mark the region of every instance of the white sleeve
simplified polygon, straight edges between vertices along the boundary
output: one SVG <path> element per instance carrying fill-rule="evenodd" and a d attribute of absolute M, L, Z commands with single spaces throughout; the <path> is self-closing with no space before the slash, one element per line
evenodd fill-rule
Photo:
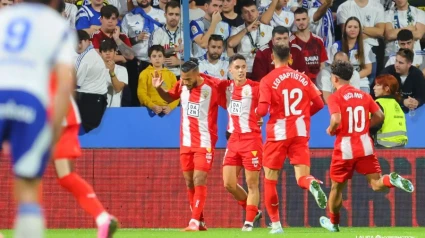
<path fill-rule="evenodd" d="M 337 23 L 338 25 L 345 24 L 346 20 L 350 17 L 350 12 L 348 11 L 347 10 L 345 6 L 344 5 L 348 2 L 346 2 L 344 3 L 338 7 L 337 12 Z"/>
<path fill-rule="evenodd" d="M 392 23 L 394 21 L 394 17 L 393 12 L 392 10 L 389 10 L 385 12 L 385 23 Z"/>
<path fill-rule="evenodd" d="M 297 7 L 301 7 L 300 6 L 297 1 L 298 0 L 289 0 L 288 5 L 289 8 Z"/>
<path fill-rule="evenodd" d="M 75 61 L 74 60 L 75 51 L 77 48 L 77 37 L 74 31 L 67 27 L 66 28 L 62 34 L 59 45 L 57 51 L 56 56 L 55 54 L 53 64 L 63 64 L 74 65 Z"/>
<path fill-rule="evenodd" d="M 331 75 L 327 69 L 322 69 L 318 75 L 316 84 L 319 89 L 323 91 L 330 92 L 332 92 L 332 88 L 333 88 L 331 81 Z"/>
<path fill-rule="evenodd" d="M 376 16 L 377 14 L 375 21 L 375 25 L 379 23 L 386 23 L 384 13 L 384 9 L 382 5 L 377 5 L 380 7 L 377 9 Z"/>
<path fill-rule="evenodd" d="M 364 50 L 365 64 L 370 64 L 376 62 L 376 57 L 371 48 L 368 44 L 364 44 Z"/>
<path fill-rule="evenodd" d="M 123 19 L 122 23 L 121 24 L 121 28 L 122 32 L 126 34 L 126 35 L 130 37 L 128 33 L 129 32 L 128 29 L 128 25 L 127 14 Z"/>
<path fill-rule="evenodd" d="M 332 64 L 334 56 L 338 51 L 338 45 L 339 44 L 335 43 L 330 47 L 328 49 L 328 54 L 329 58 L 327 62 L 327 63 Z"/>
<path fill-rule="evenodd" d="M 126 84 L 127 86 L 128 82 L 128 73 L 126 68 L 124 67 L 119 67 L 116 73 L 117 75 L 118 80 Z"/>
<path fill-rule="evenodd" d="M 233 36 L 239 33 L 243 28 L 241 27 L 232 27 L 231 30 L 231 35 L 229 36 Z"/>
<path fill-rule="evenodd" d="M 309 19 L 310 17 L 310 22 L 311 24 L 315 24 L 315 25 L 319 24 L 319 23 L 321 19 L 320 19 L 316 22 L 314 22 L 313 17 L 314 19 L 314 14 L 317 12 L 318 8 L 310 8 L 308 11 Z"/>
<path fill-rule="evenodd" d="M 425 11 L 418 10 L 417 12 L 418 14 L 418 18 L 417 22 L 421 23 L 425 25 Z"/>

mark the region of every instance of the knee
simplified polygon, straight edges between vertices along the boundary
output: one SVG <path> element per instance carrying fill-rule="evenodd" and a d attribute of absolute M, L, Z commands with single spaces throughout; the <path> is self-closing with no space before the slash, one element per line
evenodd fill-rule
<path fill-rule="evenodd" d="M 246 181 L 248 189 L 248 190 L 252 191 L 253 190 L 258 190 L 259 188 L 259 179 L 257 178 L 250 178 L 246 179 Z"/>
<path fill-rule="evenodd" d="M 237 184 L 236 183 L 232 183 L 230 182 L 224 181 L 224 187 L 227 191 L 231 192 L 236 191 Z"/>
<path fill-rule="evenodd" d="M 331 187 L 331 192 L 341 193 L 342 192 L 342 188 L 344 188 L 338 184 L 332 184 Z"/>

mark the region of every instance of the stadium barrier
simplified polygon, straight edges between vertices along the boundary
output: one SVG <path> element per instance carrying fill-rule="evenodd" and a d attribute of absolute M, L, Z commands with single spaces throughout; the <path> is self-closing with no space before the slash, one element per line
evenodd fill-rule
<path fill-rule="evenodd" d="M 179 149 L 85 149 L 82 158 L 78 159 L 76 170 L 92 184 L 98 196 L 110 212 L 118 217 L 123 228 L 182 228 L 186 226 L 190 216 L 184 180 L 179 169 Z M 416 186 L 416 190 L 412 195 L 395 189 L 382 193 L 376 193 L 371 190 L 363 176 L 355 175 L 342 196 L 344 200 L 341 216 L 341 226 L 425 226 L 425 173 L 425 149 L 401 149 L 399 150 L 378 150 L 377 152 L 383 172 L 396 171 L 412 181 Z M 326 215 L 327 211 L 319 209 L 311 195 L 297 186 L 293 169 L 287 159 L 278 186 L 281 219 L 284 226 L 299 227 L 319 226 L 319 216 Z M 43 202 L 49 228 L 88 228 L 95 227 L 94 220 L 82 211 L 72 196 L 63 190 L 58 184 L 53 170 L 50 165 L 43 183 Z M 213 167 L 208 180 L 208 194 L 205 212 L 208 227 L 241 227 L 244 219 L 243 211 L 225 190 L 222 184 L 221 165 L 224 150 L 220 149 L 216 151 Z M 12 196 L 12 180 L 9 159 L 2 156 L 0 160 L 0 229 L 12 228 L 15 208 Z M 332 151 L 328 149 L 313 149 L 311 153 L 312 159 L 312 174 L 324 182 L 323 187 L 327 195 L 330 189 L 329 168 Z M 270 221 L 267 215 L 261 221 L 261 226 L 266 226 Z M 261 202 L 260 208 L 265 211 L 264 203 Z M 264 194 L 261 186 L 261 201 Z"/>

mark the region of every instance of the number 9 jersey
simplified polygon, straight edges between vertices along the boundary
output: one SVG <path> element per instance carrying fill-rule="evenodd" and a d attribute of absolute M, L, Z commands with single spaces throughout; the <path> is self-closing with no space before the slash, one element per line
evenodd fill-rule
<path fill-rule="evenodd" d="M 281 141 L 296 137 L 304 137 L 309 138 L 310 124 L 310 116 L 311 103 L 316 97 L 320 97 L 321 93 L 309 78 L 304 74 L 294 70 L 287 66 L 283 66 L 275 69 L 263 78 L 260 83 L 260 95 L 259 104 L 267 103 L 269 106 L 270 118 L 267 124 L 267 141 Z"/>
<path fill-rule="evenodd" d="M 369 94 L 359 90 L 349 85 L 344 85 L 328 98 L 328 107 L 330 114 L 339 113 L 341 114 L 341 122 L 336 132 L 336 137 L 334 149 L 334 158 L 346 160 L 349 159 L 364 157 L 374 154 L 373 143 L 371 138 L 369 135 L 369 124 L 370 122 L 369 115 L 374 113 L 381 109 L 379 107 Z"/>

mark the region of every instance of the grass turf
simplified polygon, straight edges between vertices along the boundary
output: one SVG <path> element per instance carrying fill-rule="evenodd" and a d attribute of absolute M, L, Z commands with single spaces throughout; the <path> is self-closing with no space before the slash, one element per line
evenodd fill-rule
<path fill-rule="evenodd" d="M 286 238 L 294 237 L 299 238 L 309 237 L 320 238 L 332 238 L 336 237 L 359 238 L 413 238 L 425 237 L 425 228 L 397 227 L 362 228 L 342 227 L 340 233 L 331 233 L 322 228 L 284 228 L 284 234 L 279 234 L 274 236 L 283 236 Z M 268 233 L 269 229 L 263 228 L 257 228 L 252 232 L 243 232 L 239 229 L 217 229 L 210 229 L 206 232 L 182 232 L 177 229 L 120 229 L 114 237 L 119 238 L 189 238 L 193 237 L 200 238 L 244 238 L 271 237 Z M 92 229 L 72 229 L 68 230 L 64 229 L 51 229 L 47 231 L 47 238 L 92 238 L 96 237 L 96 230 Z M 0 230 L 5 238 L 11 238 L 13 234 L 11 230 Z"/>

